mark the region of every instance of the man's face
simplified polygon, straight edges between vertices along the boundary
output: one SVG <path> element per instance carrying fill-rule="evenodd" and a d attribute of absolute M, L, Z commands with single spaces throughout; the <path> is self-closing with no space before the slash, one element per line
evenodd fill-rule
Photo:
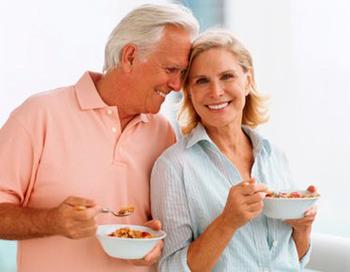
<path fill-rule="evenodd" d="M 165 99 L 166 95 L 173 91 L 179 91 L 182 83 L 182 75 L 187 67 L 191 43 L 190 35 L 185 30 L 171 26 L 167 26 L 164 31 L 164 35 L 153 51 L 145 57 L 145 60 L 136 60 L 133 66 L 132 76 L 133 80 L 132 87 L 133 91 L 131 95 L 138 111 L 144 113 L 157 113 Z"/>

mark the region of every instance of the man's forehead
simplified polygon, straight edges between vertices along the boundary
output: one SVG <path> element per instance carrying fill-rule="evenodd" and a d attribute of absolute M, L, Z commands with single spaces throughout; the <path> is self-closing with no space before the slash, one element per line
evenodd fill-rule
<path fill-rule="evenodd" d="M 164 48 L 160 49 L 160 48 L 154 52 L 156 56 L 163 63 L 165 63 L 174 67 L 183 69 L 187 67 L 188 65 L 188 61 L 190 50 L 191 49 L 184 49 L 180 50 L 180 49 L 171 50 L 171 48 Z"/>

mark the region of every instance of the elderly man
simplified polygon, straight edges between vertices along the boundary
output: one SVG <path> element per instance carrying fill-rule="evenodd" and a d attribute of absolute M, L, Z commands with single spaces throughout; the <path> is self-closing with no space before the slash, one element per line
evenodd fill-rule
<path fill-rule="evenodd" d="M 168 122 L 157 114 L 167 94 L 180 89 L 182 75 L 188 64 L 188 57 L 192 38 L 198 33 L 198 23 L 189 10 L 179 5 L 143 5 L 130 12 L 113 31 L 106 46 L 104 74 L 86 72 L 75 85 L 39 94 L 31 97 L 15 110 L 0 131 L 0 239 L 18 240 L 18 271 L 32 272 L 45 271 L 149 271 L 161 254 L 162 243 L 158 244 L 145 258 L 130 262 L 109 257 L 104 253 L 95 237 L 96 226 L 100 224 L 119 223 L 147 224 L 155 229 L 160 228 L 160 221 L 151 221 L 149 197 L 149 179 L 152 165 L 161 152 L 175 141 L 175 136 Z M 119 219 L 111 215 L 99 214 L 101 206 L 115 210 L 132 203 L 136 210 L 132 216 Z"/>

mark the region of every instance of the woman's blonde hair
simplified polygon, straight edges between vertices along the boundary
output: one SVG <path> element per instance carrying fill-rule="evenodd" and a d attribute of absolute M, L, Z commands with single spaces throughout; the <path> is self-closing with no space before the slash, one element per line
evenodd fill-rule
<path fill-rule="evenodd" d="M 189 69 L 185 76 L 183 88 L 183 96 L 178 114 L 178 120 L 183 134 L 186 135 L 200 122 L 200 118 L 193 107 L 189 91 L 189 83 L 188 76 L 194 59 L 202 53 L 210 49 L 217 48 L 224 48 L 238 58 L 239 63 L 245 72 L 250 70 L 252 79 L 251 81 L 249 93 L 246 98 L 246 103 L 243 110 L 242 124 L 253 128 L 267 121 L 268 121 L 268 114 L 267 103 L 268 97 L 260 95 L 256 88 L 252 58 L 248 50 L 228 31 L 220 29 L 216 29 L 214 30 L 209 30 L 199 35 L 194 41 L 191 50 L 189 65 Z"/>

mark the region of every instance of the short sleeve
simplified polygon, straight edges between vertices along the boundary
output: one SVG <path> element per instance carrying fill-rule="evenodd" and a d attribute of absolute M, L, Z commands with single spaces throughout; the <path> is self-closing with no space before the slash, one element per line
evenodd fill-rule
<path fill-rule="evenodd" d="M 7 202 L 17 204 L 22 204 L 25 200 L 25 196 L 28 190 L 33 172 L 34 151 L 31 137 L 28 132 L 13 115 L 5 124 L 0 130 L 0 202 Z"/>

